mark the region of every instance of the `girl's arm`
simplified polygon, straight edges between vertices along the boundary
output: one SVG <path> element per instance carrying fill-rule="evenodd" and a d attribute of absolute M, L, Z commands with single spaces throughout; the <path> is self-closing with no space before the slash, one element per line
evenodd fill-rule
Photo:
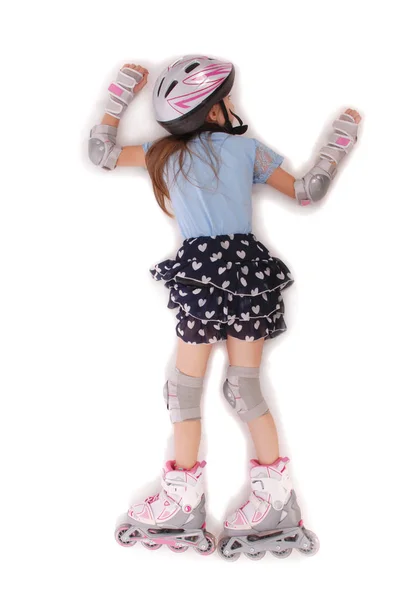
<path fill-rule="evenodd" d="M 296 198 L 295 193 L 294 185 L 296 180 L 292 175 L 284 170 L 280 167 L 277 167 L 265 183 L 270 185 L 279 191 L 292 198 Z"/>
<path fill-rule="evenodd" d="M 141 146 L 129 146 L 122 148 L 117 144 L 117 131 L 120 120 L 134 96 L 139 91 L 146 85 L 149 71 L 139 65 L 125 64 L 119 72 L 116 81 L 109 86 L 110 97 L 101 124 L 91 128 L 88 151 L 90 160 L 97 166 L 110 171 L 117 166 L 145 166 L 145 152 Z"/>
<path fill-rule="evenodd" d="M 303 206 L 319 201 L 324 197 L 337 172 L 337 166 L 344 156 L 350 152 L 357 140 L 357 131 L 361 118 L 358 112 L 348 108 L 333 124 L 334 131 L 327 145 L 320 150 L 319 158 L 314 167 L 301 179 L 296 179 L 290 174 L 279 167 L 271 175 L 266 182 L 274 188 L 292 198 L 297 199 L 298 203 Z"/>

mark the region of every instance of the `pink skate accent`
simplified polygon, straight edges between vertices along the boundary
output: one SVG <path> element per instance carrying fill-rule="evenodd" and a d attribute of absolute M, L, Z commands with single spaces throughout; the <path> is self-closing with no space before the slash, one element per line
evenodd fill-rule
<path fill-rule="evenodd" d="M 164 504 L 164 506 L 170 506 L 170 503 L 167 501 L 165 501 Z"/>
<path fill-rule="evenodd" d="M 302 201 L 301 202 L 301 206 L 306 206 L 310 204 L 311 202 L 308 200 L 304 200 Z"/>
<path fill-rule="evenodd" d="M 267 514 L 270 510 L 271 507 L 269 503 L 264 513 L 261 513 L 261 512 L 257 510 L 254 515 L 252 519 L 252 523 L 256 523 L 262 520 Z"/>
<path fill-rule="evenodd" d="M 177 508 L 169 509 L 163 509 L 162 513 L 157 517 L 157 520 L 160 521 L 164 521 L 170 518 L 179 511 L 179 507 L 175 507 Z"/>
<path fill-rule="evenodd" d="M 167 473 L 175 470 L 175 461 L 174 461 L 170 460 L 172 461 L 167 461 L 165 467 L 165 472 Z"/>
<path fill-rule="evenodd" d="M 271 467 L 275 468 L 276 467 L 282 462 L 286 465 L 289 461 L 290 459 L 287 457 L 278 457 L 278 459 L 272 463 L 270 464 L 264 464 L 260 463 L 257 459 L 252 459 L 250 462 L 253 467 L 258 466 L 266 467 L 270 468 Z"/>
<path fill-rule="evenodd" d="M 123 92 L 123 89 L 115 84 L 113 83 L 109 86 L 108 90 L 118 96 L 121 96 Z"/>
<path fill-rule="evenodd" d="M 192 507 L 189 505 L 187 505 L 183 508 L 184 512 L 188 513 L 192 511 Z"/>
<path fill-rule="evenodd" d="M 204 522 L 201 528 L 204 529 L 206 528 L 206 522 Z"/>
<path fill-rule="evenodd" d="M 176 463 L 176 461 L 171 460 L 166 463 L 165 468 L 165 473 L 178 470 L 184 472 L 191 473 L 195 474 L 199 467 L 203 468 L 207 465 L 206 461 L 202 461 L 201 463 L 197 462 L 195 464 L 192 468 L 188 469 L 184 468 L 177 468 Z"/>
<path fill-rule="evenodd" d="M 144 508 L 133 517 L 138 519 L 140 518 L 143 519 L 151 520 L 152 516 L 149 510 L 148 503 L 147 505 L 146 503 L 142 505 Z M 134 513 L 136 507 L 134 505 L 132 512 Z M 141 505 L 135 505 L 139 508 Z"/>
<path fill-rule="evenodd" d="M 167 545 L 170 546 L 174 546 L 176 545 L 176 541 L 169 539 L 171 540 L 164 538 L 159 539 L 157 538 L 152 538 L 151 541 L 157 544 Z M 190 545 L 195 545 L 193 542 L 187 541 L 186 540 L 185 544 Z"/>
<path fill-rule="evenodd" d="M 299 527 L 303 527 L 304 523 L 303 524 L 303 520 L 300 520 L 299 525 Z"/>
<path fill-rule="evenodd" d="M 231 525 L 235 527 L 236 526 L 246 525 L 247 523 L 247 521 L 241 509 L 240 508 L 237 512 L 235 520 L 232 523 L 231 521 Z"/>
<path fill-rule="evenodd" d="M 342 146 L 345 147 L 349 145 L 350 144 L 350 140 L 348 138 L 342 137 L 338 137 L 336 141 L 337 144 Z"/>
<path fill-rule="evenodd" d="M 157 493 L 157 494 L 153 496 L 149 496 L 149 497 L 145 499 L 145 503 L 149 503 L 150 504 L 158 500 L 159 498 L 159 493 Z"/>

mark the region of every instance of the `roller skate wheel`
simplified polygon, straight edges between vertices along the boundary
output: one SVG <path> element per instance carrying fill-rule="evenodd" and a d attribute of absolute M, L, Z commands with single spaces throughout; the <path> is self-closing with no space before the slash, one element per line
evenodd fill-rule
<path fill-rule="evenodd" d="M 313 532 L 306 529 L 302 529 L 304 534 L 310 543 L 304 543 L 302 548 L 298 548 L 299 552 L 306 555 L 311 556 L 315 555 L 318 551 L 320 547 L 320 543 L 318 537 Z"/>
<path fill-rule="evenodd" d="M 189 547 L 188 546 L 177 543 L 177 544 L 168 546 L 171 551 L 177 553 L 183 553 L 187 551 Z"/>
<path fill-rule="evenodd" d="M 204 535 L 205 535 L 205 538 L 195 549 L 198 553 L 206 556 L 211 554 L 215 551 L 216 547 L 216 541 L 214 536 L 210 533 L 206 531 Z"/>
<path fill-rule="evenodd" d="M 265 556 L 266 552 L 266 551 L 255 552 L 255 548 L 251 548 L 249 553 L 245 553 L 245 556 L 251 560 L 260 560 Z"/>
<path fill-rule="evenodd" d="M 157 544 L 155 543 L 151 540 L 147 540 L 141 542 L 143 546 L 149 550 L 156 550 L 160 548 L 161 546 L 161 544 Z"/>
<path fill-rule="evenodd" d="M 124 547 L 131 547 L 135 545 L 136 544 L 136 540 L 131 537 L 130 538 L 129 540 L 124 541 L 121 539 L 124 534 L 131 528 L 131 524 L 123 524 L 118 527 L 115 531 L 115 538 L 118 544 Z"/>
<path fill-rule="evenodd" d="M 291 555 L 292 551 L 292 548 L 286 548 L 288 549 L 273 551 L 271 552 L 274 557 L 282 559 L 283 558 L 286 558 Z M 279 548 L 280 548 L 280 546 L 276 547 Z"/>
<path fill-rule="evenodd" d="M 230 541 L 230 537 L 225 537 L 220 540 L 218 546 L 218 551 L 221 557 L 226 560 L 229 561 L 233 562 L 239 559 L 240 555 L 240 553 L 230 553 L 230 551 L 226 549 L 226 547 Z"/>

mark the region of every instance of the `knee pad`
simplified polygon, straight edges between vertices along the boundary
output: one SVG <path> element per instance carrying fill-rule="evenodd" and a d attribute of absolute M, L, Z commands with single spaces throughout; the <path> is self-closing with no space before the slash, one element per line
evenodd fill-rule
<path fill-rule="evenodd" d="M 189 376 L 183 373 L 176 367 L 174 371 L 165 384 L 163 391 L 167 406 L 170 412 L 171 423 L 175 423 L 190 420 L 197 420 L 201 418 L 200 406 L 203 384 L 203 377 L 195 377 Z"/>
<path fill-rule="evenodd" d="M 227 372 L 227 378 L 223 387 L 224 396 L 231 406 L 237 413 L 243 422 L 248 422 L 269 412 L 269 410 L 260 388 L 259 372 L 259 368 L 233 366 L 229 366 Z"/>

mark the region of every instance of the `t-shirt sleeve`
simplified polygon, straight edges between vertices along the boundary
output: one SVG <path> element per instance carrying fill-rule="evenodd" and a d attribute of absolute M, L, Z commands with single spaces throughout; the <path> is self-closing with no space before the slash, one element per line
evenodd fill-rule
<path fill-rule="evenodd" d="M 152 142 L 144 142 L 146 143 L 142 144 L 142 147 L 145 153 L 146 154 L 152 144 Z"/>
<path fill-rule="evenodd" d="M 265 183 L 275 170 L 282 164 L 284 157 L 280 155 L 261 142 L 255 139 L 255 154 L 253 176 L 253 184 L 261 183 Z"/>

